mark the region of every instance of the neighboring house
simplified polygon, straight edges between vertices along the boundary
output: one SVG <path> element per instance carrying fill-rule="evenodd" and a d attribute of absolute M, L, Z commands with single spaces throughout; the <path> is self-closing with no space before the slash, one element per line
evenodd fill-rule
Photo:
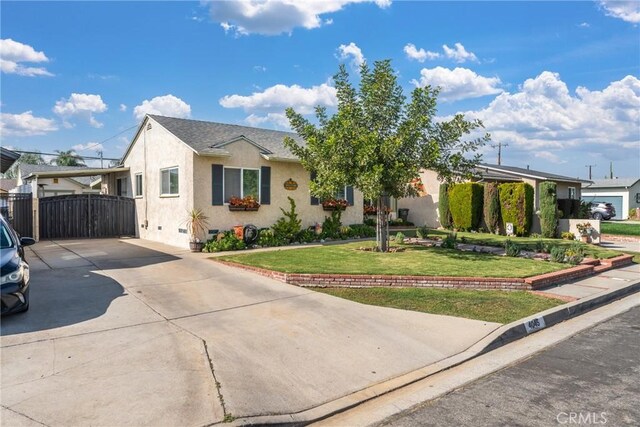
<path fill-rule="evenodd" d="M 616 211 L 616 216 L 612 219 L 617 220 L 625 220 L 629 218 L 629 210 L 640 207 L 640 178 L 617 178 L 611 179 L 594 180 L 592 185 L 586 185 L 582 187 L 582 200 L 589 202 L 608 202 L 613 204 Z"/>
<path fill-rule="evenodd" d="M 6 194 L 8 193 L 17 186 L 17 180 L 15 179 L 6 179 L 2 178 L 1 180 L 0 178 L 0 194 Z"/>
<path fill-rule="evenodd" d="M 4 174 L 10 169 L 14 162 L 18 160 L 20 156 L 20 154 L 6 148 L 0 146 L 0 172 Z"/>
<path fill-rule="evenodd" d="M 31 192 L 39 198 L 53 196 L 72 194 L 100 193 L 100 183 L 95 181 L 100 177 L 79 176 L 75 177 L 47 177 L 47 175 L 54 175 L 60 172 L 81 172 L 88 169 L 86 167 L 22 164 L 18 166 L 17 188 L 22 192 Z"/>
<path fill-rule="evenodd" d="M 125 195 L 135 197 L 139 237 L 187 248 L 189 240 L 185 222 L 188 211 L 194 208 L 201 209 L 209 219 L 209 238 L 213 232 L 227 230 L 234 226 L 252 224 L 258 227 L 271 227 L 282 215 L 281 208 L 289 209 L 288 197 L 293 197 L 303 228 L 323 222 L 327 215 L 318 199 L 310 196 L 309 188 L 310 174 L 282 143 L 286 135 L 300 141 L 297 134 L 242 126 L 151 115 L 146 115 L 122 160 L 123 166 L 129 171 L 102 176 L 102 193 L 114 195 Z M 342 214 L 342 224 L 362 223 L 362 194 L 347 186 L 337 197 L 347 199 L 350 205 Z M 230 211 L 228 204 L 230 197 L 243 197 L 254 195 L 261 205 L 258 211 Z"/>
<path fill-rule="evenodd" d="M 521 168 L 509 166 L 486 164 L 480 164 L 476 169 L 474 181 L 482 183 L 489 182 L 526 182 L 534 187 L 534 212 L 539 210 L 539 186 L 541 182 L 551 181 L 557 183 L 557 198 L 562 199 L 581 199 L 581 185 L 592 182 L 575 178 L 538 171 L 527 168 Z M 425 170 L 420 174 L 426 195 L 421 197 L 400 199 L 397 203 L 398 208 L 409 208 L 408 220 L 418 225 L 424 225 L 435 228 L 440 226 L 438 214 L 439 189 L 441 182 L 434 171 Z M 539 218 L 534 214 L 532 232 L 539 232 Z"/>

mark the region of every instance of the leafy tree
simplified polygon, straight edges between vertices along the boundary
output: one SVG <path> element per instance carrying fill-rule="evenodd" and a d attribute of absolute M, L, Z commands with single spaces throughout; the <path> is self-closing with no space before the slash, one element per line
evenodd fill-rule
<path fill-rule="evenodd" d="M 22 153 L 18 159 L 4 175 L 6 178 L 13 179 L 17 178 L 18 174 L 18 169 L 19 165 L 23 164 L 27 164 L 40 165 L 46 163 L 42 156 L 39 152 L 35 152 L 31 153 Z"/>
<path fill-rule="evenodd" d="M 500 207 L 500 202 L 498 188 L 498 183 L 486 183 L 484 187 L 484 221 L 490 233 L 498 234 L 501 220 Z"/>
<path fill-rule="evenodd" d="M 66 150 L 68 151 L 60 150 L 55 150 L 57 157 L 50 161 L 58 166 L 86 166 L 84 159 L 73 150 Z"/>
<path fill-rule="evenodd" d="M 351 185 L 360 190 L 365 198 L 376 201 L 378 216 L 376 235 L 378 250 L 388 251 L 388 238 L 386 230 L 388 197 L 416 196 L 416 189 L 408 183 L 419 177 L 419 171 L 424 168 L 435 170 L 441 179 L 450 180 L 457 176 L 470 176 L 472 168 L 479 162 L 480 156 L 476 154 L 468 159 L 467 154 L 474 152 L 489 139 L 488 135 L 466 141 L 460 139 L 482 126 L 481 121 L 466 121 L 460 113 L 447 121 L 434 121 L 438 89 L 428 87 L 414 89 L 408 103 L 389 60 L 374 62 L 373 71 L 365 62 L 360 69 L 360 82 L 358 90 L 351 83 L 345 66 L 341 65 L 334 79 L 338 102 L 337 112 L 330 117 L 324 107 L 316 107 L 317 126 L 289 107 L 286 111 L 291 126 L 305 141 L 307 145 L 301 145 L 291 138 L 285 138 L 285 144 L 308 170 L 315 172 L 315 178 L 310 185 L 311 194 L 321 198 L 330 197 L 346 185 Z"/>

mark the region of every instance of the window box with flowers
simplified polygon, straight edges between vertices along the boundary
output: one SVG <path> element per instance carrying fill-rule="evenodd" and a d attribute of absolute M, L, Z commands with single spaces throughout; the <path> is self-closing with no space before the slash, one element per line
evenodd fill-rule
<path fill-rule="evenodd" d="M 232 196 L 229 200 L 229 204 L 228 206 L 230 211 L 258 211 L 260 205 L 254 196 L 247 196 L 243 198 L 235 197 L 237 196 Z"/>
<path fill-rule="evenodd" d="M 348 205 L 348 201 L 343 199 L 339 199 L 329 198 L 331 199 L 326 199 L 322 202 L 323 210 L 327 211 L 344 210 L 346 209 Z"/>

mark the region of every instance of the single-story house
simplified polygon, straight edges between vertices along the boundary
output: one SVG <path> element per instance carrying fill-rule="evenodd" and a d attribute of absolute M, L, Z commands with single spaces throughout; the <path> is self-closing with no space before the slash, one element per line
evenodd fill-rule
<path fill-rule="evenodd" d="M 473 181 L 482 183 L 489 182 L 522 182 L 529 183 L 534 189 L 534 212 L 539 209 L 539 185 L 543 182 L 551 181 L 557 183 L 557 198 L 562 199 L 581 199 L 581 185 L 591 183 L 590 181 L 524 168 L 510 166 L 487 164 L 480 164 L 475 171 Z M 398 199 L 397 208 L 409 208 L 408 220 L 418 225 L 424 225 L 435 228 L 440 227 L 438 208 L 440 181 L 435 171 L 423 170 L 420 175 L 426 195 L 419 197 Z M 532 232 L 539 232 L 540 227 L 538 217 L 534 215 L 532 227 Z"/>
<path fill-rule="evenodd" d="M 625 220 L 629 218 L 629 210 L 640 207 L 640 178 L 622 178 L 594 180 L 592 184 L 582 186 L 582 200 L 589 202 L 605 202 L 612 203 L 616 211 L 616 216 L 612 219 L 617 220 Z"/>
<path fill-rule="evenodd" d="M 39 198 L 52 196 L 72 194 L 85 194 L 89 193 L 96 194 L 100 192 L 100 176 L 76 176 L 68 175 L 63 177 L 62 175 L 70 173 L 81 173 L 88 169 L 82 166 L 66 166 L 44 165 L 20 164 L 18 167 L 17 188 L 19 192 L 31 192 Z"/>
<path fill-rule="evenodd" d="M 102 176 L 102 193 L 114 195 L 127 195 L 135 198 L 139 237 L 184 247 L 188 246 L 189 238 L 186 225 L 187 213 L 194 208 L 201 209 L 209 219 L 209 234 L 200 238 L 207 238 L 217 231 L 227 230 L 237 225 L 253 224 L 258 227 L 271 227 L 282 215 L 281 208 L 289 209 L 288 196 L 294 199 L 303 228 L 323 222 L 327 215 L 318 199 L 311 196 L 309 190 L 310 174 L 282 143 L 286 135 L 299 141 L 299 137 L 293 133 L 220 123 L 167 117 L 156 115 L 146 115 L 122 159 L 122 166 L 126 171 Z M 349 205 L 342 214 L 342 224 L 363 223 L 363 195 L 351 187 L 346 187 L 335 197 L 347 199 Z M 253 195 L 261 205 L 257 211 L 235 211 L 230 209 L 229 202 L 232 197 L 242 198 Z"/>

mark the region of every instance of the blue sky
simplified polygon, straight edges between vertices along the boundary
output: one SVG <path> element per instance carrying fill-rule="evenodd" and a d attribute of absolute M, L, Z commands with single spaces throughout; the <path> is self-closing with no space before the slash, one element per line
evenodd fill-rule
<path fill-rule="evenodd" d="M 442 86 L 438 115 L 445 117 L 458 112 L 482 119 L 495 142 L 510 144 L 503 151 L 503 163 L 585 178 L 588 164 L 595 164 L 594 178 L 608 174 L 610 160 L 618 177 L 640 175 L 640 3 L 599 1 L 550 2 L 429 2 L 328 0 L 323 2 L 249 1 L 200 3 L 179 2 L 1 2 L 1 74 L 2 146 L 45 151 L 75 148 L 80 154 L 93 155 L 101 147 L 106 157 L 120 157 L 131 137 L 144 112 L 281 129 L 288 126 L 281 112 L 289 105 L 306 114 L 317 104 L 335 106 L 331 77 L 341 62 L 347 63 L 357 81 L 357 62 L 391 58 L 407 94 L 417 85 L 428 84 Z M 485 161 L 496 163 L 496 149 L 485 147 Z"/>

